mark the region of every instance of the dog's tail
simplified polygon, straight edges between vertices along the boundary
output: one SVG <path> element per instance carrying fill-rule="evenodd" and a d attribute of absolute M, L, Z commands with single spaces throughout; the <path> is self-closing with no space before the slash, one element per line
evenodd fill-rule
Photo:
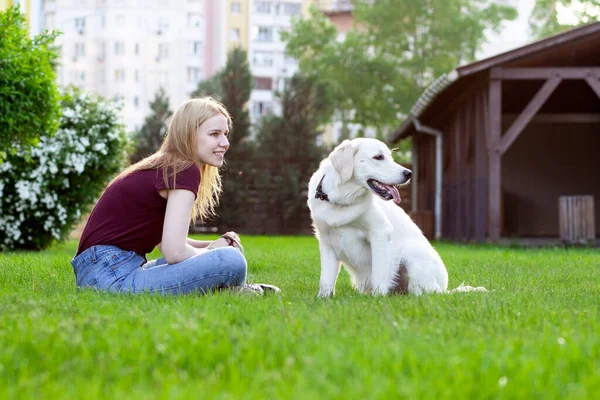
<path fill-rule="evenodd" d="M 487 292 L 488 290 L 484 287 L 478 286 L 480 287 L 469 286 L 465 286 L 463 281 L 457 288 L 447 291 L 447 293 L 468 292 Z"/>

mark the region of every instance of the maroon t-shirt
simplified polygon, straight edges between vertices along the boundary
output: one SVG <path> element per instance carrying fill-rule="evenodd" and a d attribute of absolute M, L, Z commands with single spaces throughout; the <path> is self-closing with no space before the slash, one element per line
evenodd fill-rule
<path fill-rule="evenodd" d="M 77 254 L 78 255 L 90 247 L 97 245 L 111 245 L 116 246 L 124 250 L 133 251 L 143 255 L 152 251 L 161 241 L 167 200 L 160 196 L 159 191 L 167 188 L 164 181 L 162 170 L 153 169 L 137 171 L 114 183 L 106 189 L 94 207 L 90 215 L 81 237 Z M 200 181 L 200 172 L 196 165 L 192 166 L 177 174 L 175 182 L 175 189 L 184 189 L 192 191 L 196 197 Z M 172 185 L 172 177 L 168 182 Z"/>

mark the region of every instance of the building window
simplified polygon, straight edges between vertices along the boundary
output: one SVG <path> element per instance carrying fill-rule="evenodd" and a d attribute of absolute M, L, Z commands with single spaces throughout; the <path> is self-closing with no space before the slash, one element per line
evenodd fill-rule
<path fill-rule="evenodd" d="M 202 54 L 203 46 L 203 42 L 199 41 L 194 41 L 192 44 L 192 51 L 194 55 L 200 55 Z"/>
<path fill-rule="evenodd" d="M 295 3 L 283 3 L 283 14 L 289 16 L 296 16 L 301 15 L 301 4 Z"/>
<path fill-rule="evenodd" d="M 123 55 L 125 54 L 124 49 L 124 42 L 122 41 L 118 41 L 114 43 L 114 51 L 115 55 Z"/>
<path fill-rule="evenodd" d="M 85 55 L 85 43 L 76 43 L 75 46 L 75 57 L 84 57 Z"/>
<path fill-rule="evenodd" d="M 270 14 L 271 12 L 271 2 L 265 1 L 257 1 L 255 4 L 255 11 L 260 14 Z"/>
<path fill-rule="evenodd" d="M 79 32 L 79 33 L 83 33 L 85 29 L 85 17 L 77 17 L 74 22 L 75 26 L 75 30 Z"/>
<path fill-rule="evenodd" d="M 117 15 L 116 18 L 116 25 L 119 27 L 121 27 L 125 25 L 125 16 L 123 15 Z"/>
<path fill-rule="evenodd" d="M 272 78 L 266 77 L 256 77 L 255 80 L 255 89 L 258 90 L 272 90 Z"/>
<path fill-rule="evenodd" d="M 240 39 L 240 29 L 238 28 L 232 28 L 230 31 L 230 41 L 234 42 L 238 42 Z"/>
<path fill-rule="evenodd" d="M 86 75 L 85 71 L 79 71 L 78 74 L 78 80 L 81 82 L 85 82 L 86 76 Z"/>
<path fill-rule="evenodd" d="M 164 33 L 168 28 L 169 26 L 168 18 L 164 17 L 160 17 L 158 21 L 157 28 L 157 33 L 160 34 Z"/>
<path fill-rule="evenodd" d="M 45 14 L 45 20 L 44 25 L 46 29 L 54 29 L 56 25 L 56 17 L 54 12 L 50 12 Z"/>
<path fill-rule="evenodd" d="M 256 118 L 257 118 L 263 115 L 269 111 L 272 110 L 272 104 L 269 102 L 254 102 L 253 105 L 252 110 L 255 117 Z"/>
<path fill-rule="evenodd" d="M 139 98 L 138 96 L 134 96 L 133 99 L 133 103 L 135 108 L 138 108 L 139 104 Z"/>
<path fill-rule="evenodd" d="M 158 48 L 158 58 L 160 59 L 164 59 L 168 58 L 169 53 L 168 44 L 166 43 L 159 43 Z"/>
<path fill-rule="evenodd" d="M 159 71 L 159 83 L 162 84 L 167 84 L 168 82 L 168 72 L 166 71 Z"/>
<path fill-rule="evenodd" d="M 100 83 L 104 83 L 105 81 L 105 71 L 103 68 L 99 70 L 99 79 Z"/>
<path fill-rule="evenodd" d="M 100 47 L 97 59 L 99 62 L 103 62 L 105 60 L 106 54 L 106 43 L 103 41 L 102 40 L 99 47 Z"/>
<path fill-rule="evenodd" d="M 115 69 L 114 74 L 114 78 L 116 82 L 123 82 L 125 79 L 125 73 L 124 69 Z"/>
<path fill-rule="evenodd" d="M 135 55 L 139 55 L 139 43 L 135 43 L 134 47 L 134 51 Z"/>
<path fill-rule="evenodd" d="M 273 53 L 271 52 L 260 51 L 256 51 L 253 58 L 253 62 L 255 66 L 264 66 L 268 67 L 273 66 Z"/>
<path fill-rule="evenodd" d="M 258 27 L 257 36 L 257 41 L 264 42 L 271 42 L 273 39 L 273 28 L 271 27 Z"/>
<path fill-rule="evenodd" d="M 241 13 L 241 4 L 238 2 L 232 2 L 231 5 L 231 15 L 240 15 Z"/>
<path fill-rule="evenodd" d="M 103 14 L 100 18 L 100 25 L 102 29 L 105 29 L 106 27 L 106 18 Z"/>
<path fill-rule="evenodd" d="M 139 82 L 139 70 L 136 69 L 134 72 L 134 78 L 135 82 Z"/>
<path fill-rule="evenodd" d="M 188 67 L 187 70 L 187 81 L 191 83 L 198 83 L 201 79 L 201 72 L 200 68 L 196 67 Z"/>
<path fill-rule="evenodd" d="M 201 28 L 201 16 L 197 14 L 189 13 L 188 14 L 188 28 Z"/>

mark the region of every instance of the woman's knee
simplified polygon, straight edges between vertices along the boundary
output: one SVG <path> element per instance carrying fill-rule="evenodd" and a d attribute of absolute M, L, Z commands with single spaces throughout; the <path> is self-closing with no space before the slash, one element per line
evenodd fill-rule
<path fill-rule="evenodd" d="M 238 250 L 232 247 L 225 247 L 211 251 L 218 251 L 221 258 L 223 262 L 230 271 L 232 275 L 238 276 L 238 282 L 242 283 L 245 281 L 247 273 L 247 262 L 243 254 Z"/>

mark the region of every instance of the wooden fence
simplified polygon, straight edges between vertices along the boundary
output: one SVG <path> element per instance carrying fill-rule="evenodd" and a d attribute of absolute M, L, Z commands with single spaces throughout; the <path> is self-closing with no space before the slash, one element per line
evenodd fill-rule
<path fill-rule="evenodd" d="M 594 196 L 559 196 L 559 223 L 560 239 L 566 243 L 584 243 L 595 240 L 596 235 L 595 229 L 596 225 L 594 206 Z"/>

